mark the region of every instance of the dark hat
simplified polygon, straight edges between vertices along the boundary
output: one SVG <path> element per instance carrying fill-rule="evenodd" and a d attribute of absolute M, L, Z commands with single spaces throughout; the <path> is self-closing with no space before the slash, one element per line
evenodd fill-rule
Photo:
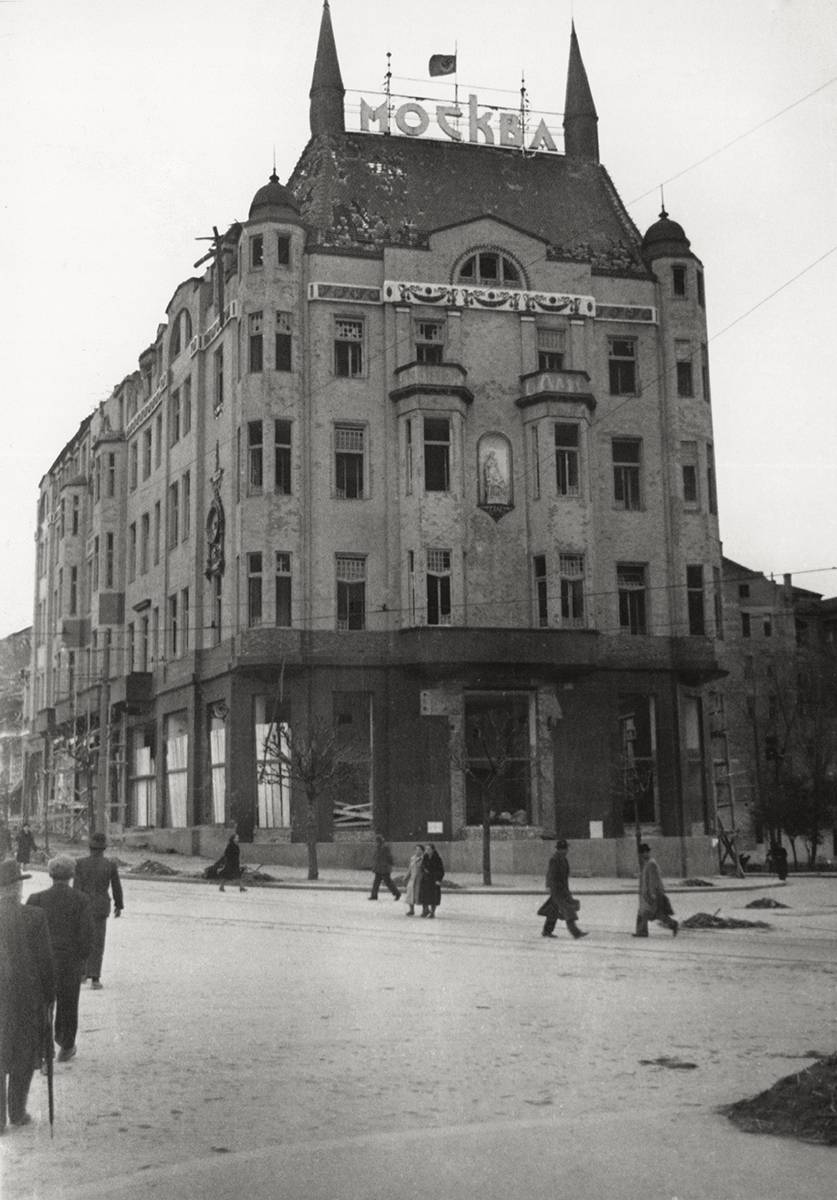
<path fill-rule="evenodd" d="M 89 839 L 89 847 L 92 849 L 104 849 L 107 845 L 107 840 L 105 834 L 101 832 L 94 832 Z"/>
<path fill-rule="evenodd" d="M 48 866 L 49 875 L 54 879 L 59 879 L 63 880 L 73 878 L 75 871 L 75 860 L 71 857 L 67 855 L 59 855 L 49 861 Z"/>
<path fill-rule="evenodd" d="M 563 839 L 559 839 L 556 843 L 556 849 L 561 849 L 566 850 L 569 848 L 567 840 Z"/>
<path fill-rule="evenodd" d="M 639 846 L 639 852 L 642 853 L 646 852 L 650 853 L 650 846 L 646 843 L 641 843 Z"/>
<path fill-rule="evenodd" d="M 7 859 L 0 862 L 0 887 L 6 887 L 23 880 L 31 878 L 31 874 L 22 874 L 16 860 L 12 859 Z"/>

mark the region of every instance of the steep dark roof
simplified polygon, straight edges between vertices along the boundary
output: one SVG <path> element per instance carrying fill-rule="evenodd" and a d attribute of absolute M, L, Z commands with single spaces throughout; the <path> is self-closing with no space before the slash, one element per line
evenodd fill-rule
<path fill-rule="evenodd" d="M 581 55 L 574 23 L 572 27 L 564 112 L 565 152 L 568 156 L 588 159 L 595 162 L 599 162 L 599 150 L 597 128 L 597 114 L 585 67 Z"/>
<path fill-rule="evenodd" d="M 602 271 L 648 277 L 641 253 L 641 238 L 601 164 L 546 153 L 525 155 L 517 151 L 470 144 L 349 132 L 311 138 L 287 184 L 300 206 L 301 218 L 309 230 L 309 245 L 379 253 L 386 243 L 424 245 L 430 232 L 485 216 L 495 217 L 546 242 L 548 258 L 587 262 Z"/>

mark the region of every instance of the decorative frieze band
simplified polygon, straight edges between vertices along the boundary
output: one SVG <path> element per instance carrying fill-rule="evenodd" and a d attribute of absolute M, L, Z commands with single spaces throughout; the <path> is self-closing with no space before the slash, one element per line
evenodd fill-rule
<path fill-rule="evenodd" d="M 383 288 L 330 283 L 312 283 L 308 285 L 308 299 L 366 304 L 394 303 L 400 305 L 428 305 L 453 309 L 478 309 L 516 312 L 529 315 L 552 312 L 572 316 L 614 321 L 656 323 L 657 315 L 654 306 L 599 305 L 592 296 L 501 288 L 492 288 L 409 281 L 385 281 Z"/>

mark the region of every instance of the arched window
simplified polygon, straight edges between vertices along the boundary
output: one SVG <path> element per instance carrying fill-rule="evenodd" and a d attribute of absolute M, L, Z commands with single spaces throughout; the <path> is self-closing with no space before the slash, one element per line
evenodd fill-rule
<path fill-rule="evenodd" d="M 494 250 L 482 250 L 465 259 L 458 271 L 458 281 L 476 286 L 491 287 L 503 286 L 519 288 L 522 284 L 522 276 L 519 267 L 506 255 Z"/>
<path fill-rule="evenodd" d="M 170 360 L 173 360 L 188 347 L 192 334 L 191 318 L 188 310 L 184 308 L 179 311 L 173 323 L 170 345 Z"/>

